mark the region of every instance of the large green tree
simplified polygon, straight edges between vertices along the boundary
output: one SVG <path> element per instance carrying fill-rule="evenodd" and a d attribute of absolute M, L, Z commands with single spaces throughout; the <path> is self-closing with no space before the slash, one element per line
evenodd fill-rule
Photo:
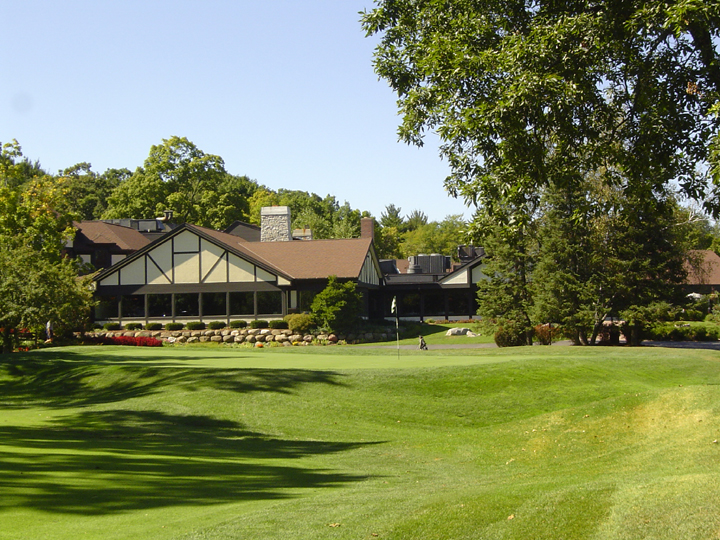
<path fill-rule="evenodd" d="M 66 187 L 54 177 L 44 176 L 29 181 L 17 188 L 0 187 L 0 240 L 3 249 L 10 251 L 23 246 L 35 250 L 38 256 L 47 261 L 56 262 L 62 258 L 62 251 L 67 241 L 74 236 L 75 230 L 72 225 L 73 215 L 58 210 L 63 204 L 67 191 Z"/>
<path fill-rule="evenodd" d="M 456 257 L 457 249 L 459 245 L 466 243 L 465 238 L 467 225 L 461 215 L 448 215 L 441 222 L 433 221 L 408 228 L 401 236 L 401 245 L 404 256 L 408 257 L 413 255 L 438 253 L 447 256 Z"/>
<path fill-rule="evenodd" d="M 452 169 L 445 183 L 448 192 L 478 206 L 473 230 L 488 247 L 490 280 L 482 284 L 481 311 L 490 317 L 523 320 L 529 326 L 539 314 L 571 324 L 579 331 L 603 318 L 606 312 L 640 306 L 669 294 L 682 275 L 682 253 L 669 227 L 674 185 L 684 195 L 702 202 L 709 211 L 720 214 L 720 204 L 710 181 L 710 171 L 716 172 L 716 185 L 720 185 L 720 166 L 707 167 L 720 153 L 709 154 L 709 146 L 718 130 L 718 118 L 710 113 L 720 91 L 720 65 L 717 52 L 720 3 L 683 0 L 648 2 L 644 0 L 590 2 L 495 0 L 377 0 L 377 7 L 363 16 L 364 30 L 381 38 L 375 54 L 375 70 L 396 91 L 402 120 L 398 133 L 405 142 L 421 145 L 426 131 L 435 131 L 441 139 L 440 152 Z M 600 218 L 601 201 L 587 199 L 587 178 L 596 178 L 619 197 L 605 220 Z M 539 239 L 527 234 L 541 215 L 545 217 Z"/>
<path fill-rule="evenodd" d="M 452 168 L 445 187 L 452 193 L 480 206 L 493 217 L 497 206 L 507 208 L 508 202 L 521 210 L 525 197 L 536 196 L 547 183 L 571 181 L 576 172 L 592 171 L 602 166 L 617 173 L 608 180 L 639 192 L 664 186 L 674 179 L 688 195 L 702 199 L 708 192 L 707 177 L 697 164 L 706 161 L 709 138 L 717 131 L 717 119 L 707 113 L 720 86 L 720 71 L 716 47 L 720 18 L 718 3 L 687 0 L 649 2 L 644 0 L 591 2 L 494 0 L 377 0 L 377 7 L 363 16 L 364 30 L 381 38 L 375 54 L 375 70 L 397 93 L 402 122 L 399 133 L 402 140 L 420 145 L 427 129 L 439 133 L 442 153 Z M 718 202 L 711 198 L 706 204 L 717 212 Z"/>
<path fill-rule="evenodd" d="M 12 352 L 20 328 L 38 331 L 50 320 L 53 324 L 54 332 L 61 336 L 67 330 L 83 329 L 89 318 L 92 301 L 91 277 L 78 278 L 76 261 L 66 258 L 53 261 L 39 255 L 35 249 L 25 245 L 10 245 L 0 238 L 0 343 L 3 353 Z"/>
<path fill-rule="evenodd" d="M 62 211 L 69 187 L 63 179 L 44 175 L 0 186 L 0 340 L 3 352 L 12 350 L 17 331 L 22 328 L 35 329 L 50 320 L 60 332 L 77 327 L 89 316 L 92 294 L 87 280 L 78 278 L 76 261 L 63 257 L 62 250 L 75 231 L 72 225 L 73 215 Z M 21 154 L 16 154 L 11 160 L 22 160 Z M 7 170 L 12 168 L 12 163 L 6 162 Z"/>
<path fill-rule="evenodd" d="M 83 220 L 91 220 L 100 219 L 107 209 L 108 199 L 112 193 L 121 183 L 129 178 L 132 173 L 127 169 L 109 169 L 100 175 L 94 172 L 90 163 L 82 162 L 62 170 L 58 176 L 65 181 L 68 190 L 65 202 L 66 209 Z"/>
<path fill-rule="evenodd" d="M 678 206 L 671 193 L 635 197 L 625 190 L 609 187 L 598 177 L 589 177 L 565 187 L 550 185 L 544 192 L 536 216 L 535 268 L 532 274 L 532 289 L 534 300 L 534 318 L 537 323 L 561 323 L 577 343 L 593 344 L 607 316 L 616 315 L 632 306 L 644 306 L 659 300 L 677 301 L 678 286 L 686 278 L 684 266 L 688 245 L 682 237 L 684 230 L 678 223 Z"/>
<path fill-rule="evenodd" d="M 532 277 L 536 262 L 535 252 L 537 235 L 536 222 L 531 219 L 526 219 L 501 226 L 496 224 L 495 219 L 486 213 L 479 212 L 475 219 L 476 233 L 482 241 L 487 256 L 484 260 L 483 271 L 486 277 L 477 284 L 477 294 L 478 312 L 487 325 L 494 325 L 513 330 L 522 344 L 532 345 L 533 311 L 535 301 L 532 288 Z M 533 201 L 528 201 L 520 213 L 524 215 L 534 215 Z M 511 207 L 504 209 L 507 214 L 518 214 L 518 209 Z"/>
<path fill-rule="evenodd" d="M 404 219 L 401 214 L 401 208 L 397 207 L 393 204 L 389 204 L 381 214 L 380 223 L 384 228 L 393 227 L 398 230 L 404 230 Z"/>
<path fill-rule="evenodd" d="M 236 220 L 248 220 L 249 198 L 255 188 L 255 183 L 244 177 L 233 177 L 226 172 L 222 158 L 204 152 L 186 138 L 172 137 L 152 147 L 143 167 L 139 168 L 115 189 L 109 199 L 104 218 L 151 218 L 161 214 L 165 209 L 173 210 L 175 222 L 186 222 L 219 229 L 224 228 Z"/>
<path fill-rule="evenodd" d="M 21 186 L 32 178 L 42 176 L 46 174 L 42 169 L 38 161 L 34 162 L 23 156 L 22 149 L 17 140 L 13 139 L 12 141 L 0 145 L 0 186 L 12 188 L 16 188 Z"/>

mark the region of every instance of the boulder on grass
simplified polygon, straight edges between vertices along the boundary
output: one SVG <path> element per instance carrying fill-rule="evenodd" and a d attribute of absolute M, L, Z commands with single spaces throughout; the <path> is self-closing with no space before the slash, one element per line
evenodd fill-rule
<path fill-rule="evenodd" d="M 446 336 L 460 336 L 467 335 L 470 330 L 471 329 L 465 328 L 451 328 L 446 332 Z"/>

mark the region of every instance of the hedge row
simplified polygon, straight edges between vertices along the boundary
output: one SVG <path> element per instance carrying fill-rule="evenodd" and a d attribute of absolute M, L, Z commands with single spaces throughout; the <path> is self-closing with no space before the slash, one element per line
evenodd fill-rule
<path fill-rule="evenodd" d="M 720 337 L 720 329 L 717 325 L 713 324 L 706 325 L 702 324 L 682 325 L 678 326 L 671 323 L 666 324 L 659 324 L 646 331 L 644 337 L 647 339 L 661 341 L 717 341 Z"/>
<path fill-rule="evenodd" d="M 218 329 L 230 328 L 235 329 L 247 328 L 248 324 L 247 320 L 236 320 L 230 322 L 229 325 L 223 321 L 212 321 L 208 323 L 197 321 L 192 321 L 187 323 L 177 322 L 171 322 L 164 325 L 161 323 L 148 323 L 144 329 L 152 331 L 162 330 L 175 331 L 185 329 L 191 330 Z M 262 320 L 254 320 L 249 323 L 250 328 L 255 328 L 288 329 L 288 322 L 284 320 L 274 320 L 270 321 Z M 102 329 L 108 331 L 117 331 L 122 329 L 130 331 L 143 330 L 143 324 L 134 322 L 128 323 L 123 328 L 119 322 L 110 322 L 102 325 Z M 96 326 L 100 329 L 100 324 Z"/>

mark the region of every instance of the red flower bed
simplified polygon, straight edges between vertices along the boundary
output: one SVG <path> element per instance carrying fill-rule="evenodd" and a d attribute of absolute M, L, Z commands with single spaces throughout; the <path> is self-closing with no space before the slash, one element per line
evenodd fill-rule
<path fill-rule="evenodd" d="M 112 336 L 114 337 L 89 337 L 84 341 L 97 344 L 116 345 L 135 346 L 158 347 L 162 347 L 162 341 L 149 337 Z"/>

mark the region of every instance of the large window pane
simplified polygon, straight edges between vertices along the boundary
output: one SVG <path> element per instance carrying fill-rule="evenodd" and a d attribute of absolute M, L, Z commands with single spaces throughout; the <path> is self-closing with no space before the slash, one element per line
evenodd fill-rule
<path fill-rule="evenodd" d="M 442 291 L 428 291 L 423 294 L 423 311 L 425 316 L 438 316 L 445 317 L 445 296 Z"/>
<path fill-rule="evenodd" d="M 226 297 L 226 293 L 202 293 L 202 310 L 203 316 L 226 316 L 227 312 Z"/>
<path fill-rule="evenodd" d="M 121 303 L 121 309 L 122 317 L 127 318 L 145 318 L 145 299 L 144 295 L 128 295 L 122 296 Z"/>
<path fill-rule="evenodd" d="M 471 291 L 461 290 L 448 290 L 448 300 L 449 314 L 456 316 L 468 316 L 475 313 L 469 313 L 471 311 L 470 304 L 470 297 L 473 293 Z M 473 304 L 473 312 L 476 308 L 475 302 Z"/>
<path fill-rule="evenodd" d="M 254 296 L 252 292 L 230 292 L 230 315 L 254 315 Z"/>
<path fill-rule="evenodd" d="M 199 317 L 199 293 L 179 293 L 175 295 L 175 315 L 179 317 L 188 317 L 190 316 Z"/>
<path fill-rule="evenodd" d="M 405 292 L 398 297 L 398 310 L 400 316 L 416 316 L 420 315 L 420 294 L 416 292 Z"/>
<path fill-rule="evenodd" d="M 258 291 L 257 296 L 258 314 L 282 314 L 282 293 L 273 291 Z"/>
<path fill-rule="evenodd" d="M 103 296 L 99 298 L 99 302 L 95 309 L 95 319 L 100 320 L 114 319 L 119 317 L 119 298 L 116 296 Z"/>
<path fill-rule="evenodd" d="M 155 317 L 172 317 L 172 294 L 150 294 L 148 297 L 148 316 L 152 318 Z"/>

